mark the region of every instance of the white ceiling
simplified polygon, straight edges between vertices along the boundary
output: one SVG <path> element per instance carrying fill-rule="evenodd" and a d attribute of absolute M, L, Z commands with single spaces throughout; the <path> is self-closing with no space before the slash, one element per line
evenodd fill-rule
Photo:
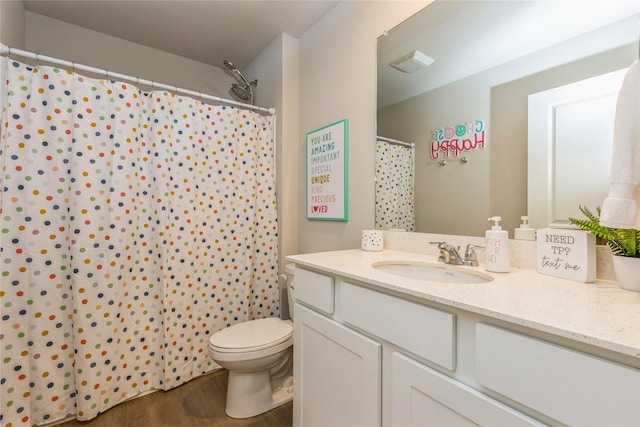
<path fill-rule="evenodd" d="M 599 28 L 611 25 L 616 38 L 615 42 L 621 44 L 637 41 L 640 18 L 640 0 L 506 0 L 480 1 L 438 0 L 390 31 L 387 36 L 378 39 L 378 109 L 390 105 L 491 68 L 570 40 Z M 389 66 L 391 62 L 416 48 L 436 61 L 426 68 L 410 74 L 402 73 Z M 591 49 L 591 54 L 600 49 L 611 49 L 615 43 L 600 38 L 584 49 Z M 624 26 L 615 24 L 628 17 L 632 17 Z"/>
<path fill-rule="evenodd" d="M 224 59 L 228 59 L 241 69 L 249 64 L 282 32 L 297 38 L 316 23 L 340 1 L 330 0 L 306 0 L 272 1 L 235 0 L 231 1 L 215 0 L 174 0 L 170 1 L 152 0 L 123 1 L 119 0 L 22 0 L 25 10 L 116 37 L 219 67 Z"/>

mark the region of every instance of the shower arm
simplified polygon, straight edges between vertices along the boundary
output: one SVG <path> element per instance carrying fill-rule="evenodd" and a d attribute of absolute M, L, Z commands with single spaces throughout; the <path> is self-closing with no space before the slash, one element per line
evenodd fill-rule
<path fill-rule="evenodd" d="M 243 74 L 236 68 L 237 69 L 231 70 L 240 77 L 246 86 L 250 86 L 250 84 Z"/>
<path fill-rule="evenodd" d="M 249 82 L 236 66 L 228 60 L 224 60 L 224 65 L 230 70 L 238 76 L 239 76 L 244 83 L 247 87 L 252 86 L 256 87 L 257 81 L 253 82 Z"/>

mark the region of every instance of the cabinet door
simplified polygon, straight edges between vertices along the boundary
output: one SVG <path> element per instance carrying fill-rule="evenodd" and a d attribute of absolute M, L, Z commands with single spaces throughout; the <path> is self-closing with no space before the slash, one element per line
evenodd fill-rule
<path fill-rule="evenodd" d="M 295 304 L 294 339 L 294 419 L 293 425 L 306 427 L 313 426 L 331 427 L 346 426 L 379 426 L 381 422 L 381 345 L 374 341 L 339 324 L 299 304 Z"/>
<path fill-rule="evenodd" d="M 391 422 L 392 426 L 446 426 L 450 427 L 485 426 L 541 426 L 544 425 L 490 398 L 479 392 L 401 354 L 394 352 L 392 356 L 392 393 Z"/>

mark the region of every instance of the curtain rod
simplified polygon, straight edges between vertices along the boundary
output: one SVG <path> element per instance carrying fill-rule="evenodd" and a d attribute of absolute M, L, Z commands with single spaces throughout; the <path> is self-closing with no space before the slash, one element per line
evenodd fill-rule
<path fill-rule="evenodd" d="M 69 68 L 74 71 L 78 70 L 95 74 L 101 75 L 108 79 L 121 80 L 132 83 L 146 85 L 152 87 L 152 89 L 164 89 L 182 95 L 186 95 L 212 101 L 218 102 L 268 113 L 270 115 L 275 115 L 276 111 L 275 108 L 260 107 L 232 100 L 205 94 L 187 89 L 177 87 L 159 83 L 127 75 L 76 63 L 23 50 L 12 48 L 0 43 L 0 56 L 8 56 L 15 55 Z"/>
<path fill-rule="evenodd" d="M 389 138 L 380 136 L 375 137 L 377 140 L 391 143 L 404 146 L 411 148 L 414 148 L 415 144 L 410 142 L 406 142 Z"/>

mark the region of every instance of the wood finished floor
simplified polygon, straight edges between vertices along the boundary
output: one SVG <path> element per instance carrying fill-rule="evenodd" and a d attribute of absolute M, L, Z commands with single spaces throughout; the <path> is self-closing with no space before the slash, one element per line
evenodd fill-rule
<path fill-rule="evenodd" d="M 74 420 L 59 424 L 60 427 L 206 427 L 214 426 L 229 427 L 292 427 L 292 403 L 290 402 L 261 415 L 246 419 L 234 419 L 226 416 L 224 411 L 226 399 L 226 390 L 228 371 L 220 370 L 191 381 L 170 391 L 158 391 L 136 399 L 125 402 L 110 409 L 92 420 L 82 422 Z"/>

